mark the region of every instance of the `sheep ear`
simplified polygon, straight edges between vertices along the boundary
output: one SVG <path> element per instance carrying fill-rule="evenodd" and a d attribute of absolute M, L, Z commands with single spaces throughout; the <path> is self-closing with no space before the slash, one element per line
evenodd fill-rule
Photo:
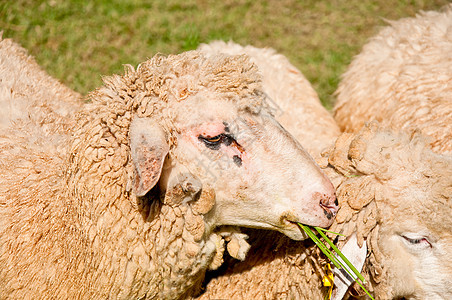
<path fill-rule="evenodd" d="M 129 133 L 131 153 L 131 156 L 134 168 L 133 185 L 133 190 L 137 196 L 143 196 L 156 185 L 161 175 L 163 165 L 165 158 L 169 151 L 169 147 L 166 140 L 165 134 L 161 128 L 151 120 L 146 118 L 134 118 L 131 124 Z"/>

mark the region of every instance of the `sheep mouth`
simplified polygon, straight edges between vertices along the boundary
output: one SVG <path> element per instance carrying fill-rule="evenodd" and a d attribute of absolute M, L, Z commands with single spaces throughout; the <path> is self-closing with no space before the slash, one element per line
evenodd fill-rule
<path fill-rule="evenodd" d="M 285 218 L 283 222 L 283 226 L 280 230 L 280 233 L 281 232 L 290 238 L 294 240 L 304 240 L 308 238 L 308 235 L 302 229 L 299 225 L 300 223 L 296 221 L 292 221 Z"/>

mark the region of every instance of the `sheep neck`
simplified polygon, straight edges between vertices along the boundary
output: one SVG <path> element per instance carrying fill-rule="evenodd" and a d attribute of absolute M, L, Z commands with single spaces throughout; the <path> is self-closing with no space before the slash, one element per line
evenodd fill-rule
<path fill-rule="evenodd" d="M 83 281 L 90 283 L 87 289 L 101 297 L 111 294 L 126 298 L 179 298 L 182 292 L 187 290 L 202 279 L 205 271 L 211 262 L 221 238 L 215 234 L 205 237 L 204 232 L 205 226 L 203 216 L 196 211 L 187 203 L 176 205 L 167 205 L 162 202 L 158 190 L 154 190 L 148 195 L 142 198 L 137 198 L 129 191 L 124 183 L 129 180 L 132 169 L 126 144 L 117 143 L 118 138 L 107 144 L 111 130 L 105 129 L 97 139 L 105 146 L 97 148 L 79 141 L 88 139 L 74 139 L 67 180 L 69 194 L 67 198 L 75 200 L 75 214 L 82 238 L 80 255 L 91 258 L 82 262 L 83 267 L 78 271 L 77 278 L 82 273 Z M 79 132 L 83 136 L 99 131 L 84 126 L 101 126 L 93 122 L 87 122 Z"/>

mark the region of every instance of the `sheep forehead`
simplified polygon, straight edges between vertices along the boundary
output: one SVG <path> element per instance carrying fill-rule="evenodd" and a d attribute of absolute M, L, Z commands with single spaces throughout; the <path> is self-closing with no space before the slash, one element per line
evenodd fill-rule
<path fill-rule="evenodd" d="M 246 56 L 229 56 L 220 54 L 207 58 L 199 51 L 191 51 L 176 55 L 171 55 L 167 57 L 156 56 L 140 65 L 132 75 L 144 81 L 143 85 L 147 93 L 152 92 L 170 108 L 178 103 L 186 103 L 188 99 L 202 93 L 205 99 L 208 92 L 216 96 L 210 98 L 223 99 L 235 103 L 241 109 L 245 109 L 256 112 L 260 110 L 263 102 L 261 81 L 255 66 L 249 62 Z M 147 105 L 143 102 L 140 106 Z"/>
<path fill-rule="evenodd" d="M 437 215 L 450 215 L 452 208 L 452 160 L 450 157 L 436 154 L 426 147 L 423 138 L 420 136 L 409 137 L 405 135 L 394 136 L 388 132 L 382 134 L 378 133 L 372 140 L 368 141 L 366 151 L 371 151 L 371 157 L 375 159 L 378 165 L 371 169 L 375 173 L 376 177 L 383 180 L 383 184 L 378 187 L 382 196 L 384 194 L 385 202 L 394 208 L 400 207 L 407 210 L 411 207 L 418 211 L 437 211 Z"/>
<path fill-rule="evenodd" d="M 428 145 L 429 142 L 428 137 L 424 136 L 418 132 L 410 135 L 403 131 L 395 132 L 389 129 L 379 126 L 377 122 L 373 122 L 364 127 L 350 145 L 350 155 L 355 159 L 367 161 L 377 166 L 383 164 L 384 168 L 376 168 L 381 172 L 393 173 L 409 169 L 416 170 L 421 167 L 424 169 L 431 169 L 433 165 L 442 160 L 447 160 L 435 158 Z M 450 164 L 450 161 L 445 164 Z M 403 165 L 403 168 L 398 167 Z"/>
<path fill-rule="evenodd" d="M 222 122 L 238 118 L 239 108 L 236 103 L 226 100 L 215 92 L 206 91 L 202 91 L 194 95 L 189 97 L 184 101 L 174 104 L 172 108 L 174 115 L 175 122 L 179 128 L 184 127 L 190 127 L 212 122 Z"/>
<path fill-rule="evenodd" d="M 377 201 L 381 214 L 382 218 L 389 220 L 398 224 L 398 228 L 405 228 L 417 231 L 427 231 L 436 234 L 443 231 L 448 232 L 452 232 L 452 221 L 449 219 L 452 214 L 452 188 L 443 186 L 432 180 L 424 180 L 428 182 L 421 184 L 422 180 L 418 181 L 404 181 L 403 184 L 390 182 L 382 186 L 384 193 L 384 198 Z M 435 184 L 440 185 L 435 188 Z M 402 225 L 407 223 L 407 227 Z"/>
<path fill-rule="evenodd" d="M 238 91 L 247 90 L 251 91 L 256 87 L 260 85 L 260 77 L 255 66 L 249 60 L 246 56 L 230 56 L 219 54 L 215 56 L 205 57 L 201 51 L 189 51 L 184 53 L 176 55 L 169 55 L 168 57 L 156 56 L 140 65 L 137 71 L 140 75 L 148 79 L 156 78 L 164 80 L 159 83 L 167 84 L 170 88 L 173 87 L 186 85 L 199 88 L 209 88 L 220 91 Z"/>

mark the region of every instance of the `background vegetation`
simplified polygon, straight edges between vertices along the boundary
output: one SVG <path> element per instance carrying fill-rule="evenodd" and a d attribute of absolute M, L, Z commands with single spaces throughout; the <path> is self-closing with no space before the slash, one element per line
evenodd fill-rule
<path fill-rule="evenodd" d="M 195 48 L 201 43 L 217 39 L 232 40 L 242 44 L 250 44 L 260 47 L 272 47 L 289 58 L 293 64 L 301 70 L 314 86 L 326 107 L 330 108 L 333 100 L 331 95 L 337 87 L 339 77 L 354 55 L 358 54 L 363 44 L 385 24 L 384 20 L 412 16 L 420 10 L 438 9 L 450 1 L 444 0 L 234 0 L 211 1 L 207 0 L 156 0 L 152 1 L 124 0 L 52 0 L 48 1 L 24 0 L 0 0 L 0 29 L 5 37 L 12 38 L 24 46 L 49 73 L 77 91 L 84 94 L 101 84 L 101 75 L 121 72 L 125 63 L 136 65 L 157 53 L 177 53 Z"/>

